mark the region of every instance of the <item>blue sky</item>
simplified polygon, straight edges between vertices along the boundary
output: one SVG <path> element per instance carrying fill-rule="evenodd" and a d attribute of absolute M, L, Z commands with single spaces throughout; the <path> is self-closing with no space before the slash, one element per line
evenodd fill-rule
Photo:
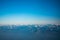
<path fill-rule="evenodd" d="M 45 23 L 50 24 L 51 23 L 52 24 L 56 24 L 54 23 L 59 24 L 60 17 L 59 12 L 60 7 L 59 2 L 59 0 L 0 0 L 0 24 L 47 24 Z"/>

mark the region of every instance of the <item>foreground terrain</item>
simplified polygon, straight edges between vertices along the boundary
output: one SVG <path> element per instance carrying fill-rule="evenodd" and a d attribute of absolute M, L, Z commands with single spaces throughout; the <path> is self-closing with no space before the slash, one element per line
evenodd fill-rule
<path fill-rule="evenodd" d="M 0 25 L 0 40 L 60 40 L 60 25 L 56 25 L 49 24 L 45 25 Z"/>

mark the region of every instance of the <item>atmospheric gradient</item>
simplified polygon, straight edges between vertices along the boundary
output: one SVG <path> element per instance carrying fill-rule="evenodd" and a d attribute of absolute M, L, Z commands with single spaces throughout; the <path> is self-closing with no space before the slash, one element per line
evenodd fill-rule
<path fill-rule="evenodd" d="M 59 22 L 60 20 L 60 13 L 59 15 L 60 11 L 59 13 L 60 5 L 59 7 L 60 1 L 58 0 L 0 0 L 0 24 L 60 24 Z"/>

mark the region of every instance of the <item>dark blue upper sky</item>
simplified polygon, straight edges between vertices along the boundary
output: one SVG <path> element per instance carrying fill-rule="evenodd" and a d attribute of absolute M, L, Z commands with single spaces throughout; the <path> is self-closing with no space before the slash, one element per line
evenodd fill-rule
<path fill-rule="evenodd" d="M 35 22 L 35 24 L 48 23 L 58 23 L 58 22 L 60 19 L 59 11 L 60 7 L 59 3 L 60 5 L 59 1 L 60 2 L 59 0 L 0 0 L 0 24 L 34 24 Z"/>

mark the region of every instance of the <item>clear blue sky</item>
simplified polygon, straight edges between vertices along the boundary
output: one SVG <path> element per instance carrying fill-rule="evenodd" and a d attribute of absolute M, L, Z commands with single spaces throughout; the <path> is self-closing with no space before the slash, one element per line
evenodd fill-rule
<path fill-rule="evenodd" d="M 46 23 L 44 24 L 49 23 L 47 24 L 51 23 L 55 24 L 53 23 L 59 24 L 60 16 L 59 11 L 60 7 L 59 3 L 60 5 L 59 0 L 0 0 L 0 24 L 42 24 Z"/>

